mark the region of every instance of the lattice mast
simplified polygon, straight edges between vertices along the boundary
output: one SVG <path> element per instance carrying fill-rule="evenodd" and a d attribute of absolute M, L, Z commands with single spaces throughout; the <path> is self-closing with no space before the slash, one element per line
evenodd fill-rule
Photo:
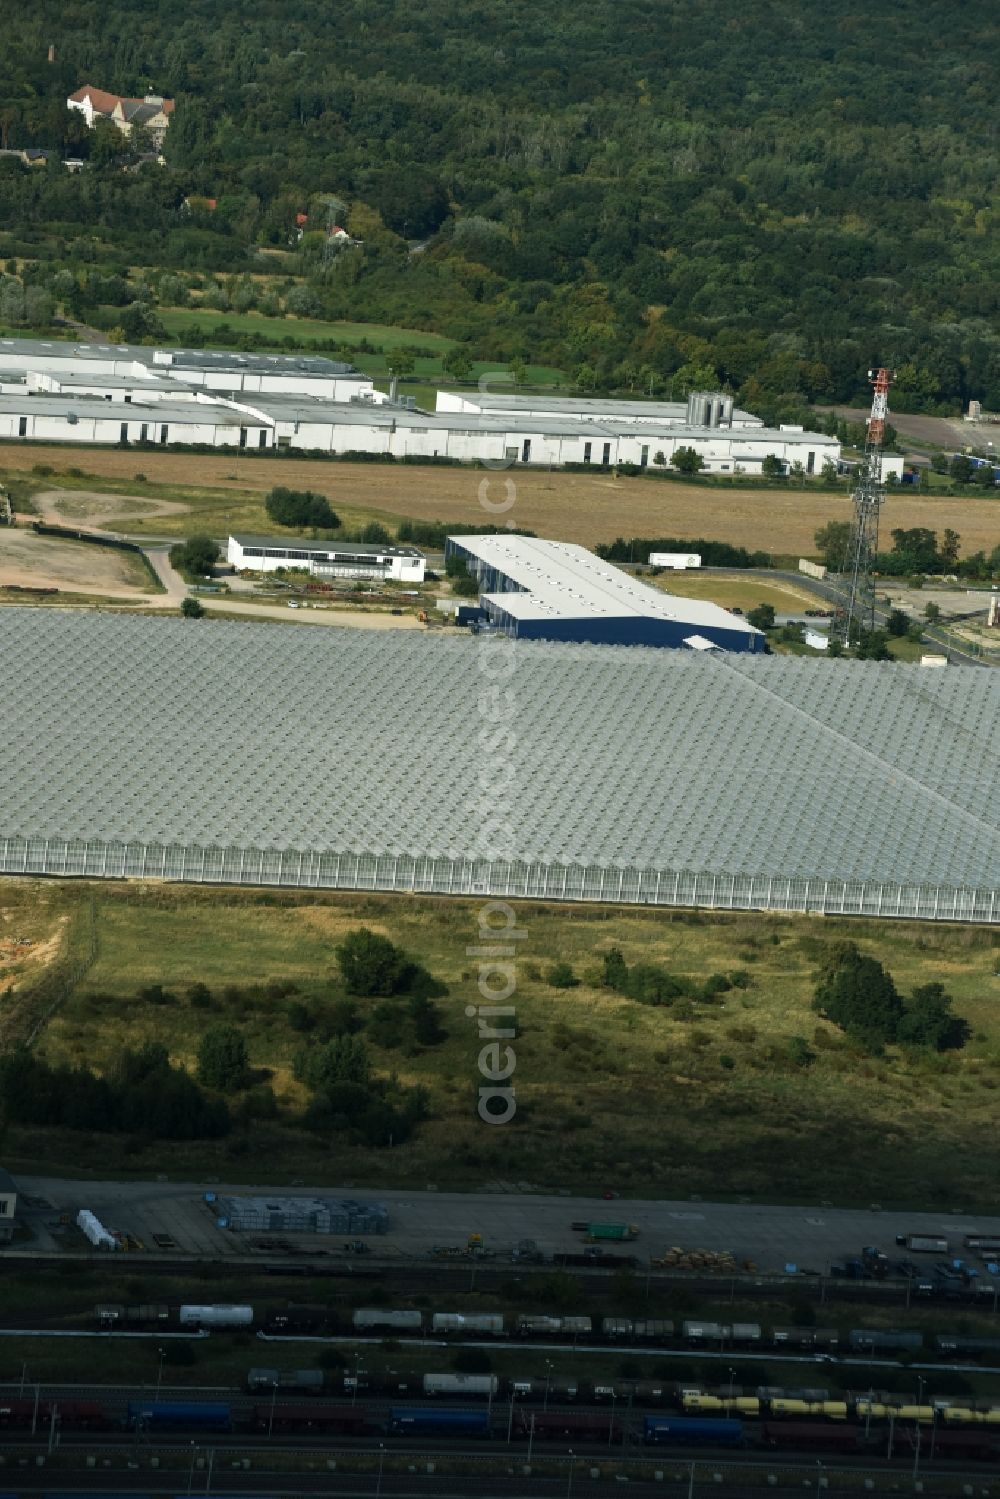
<path fill-rule="evenodd" d="M 875 588 L 874 573 L 878 544 L 879 515 L 884 498 L 882 471 L 882 454 L 888 408 L 888 391 L 892 376 L 886 368 L 869 370 L 869 378 L 873 386 L 872 408 L 867 425 L 865 448 L 853 496 L 854 516 L 843 571 L 847 585 L 848 595 L 846 604 L 835 620 L 833 633 L 846 644 L 856 640 L 860 632 L 875 629 Z"/>

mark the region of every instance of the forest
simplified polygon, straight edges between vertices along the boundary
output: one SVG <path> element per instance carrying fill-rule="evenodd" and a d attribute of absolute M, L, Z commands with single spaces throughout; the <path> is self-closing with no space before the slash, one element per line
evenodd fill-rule
<path fill-rule="evenodd" d="M 48 148 L 56 154 L 41 168 L 0 157 L 0 256 L 29 261 L 26 285 L 73 306 L 73 280 L 131 276 L 129 297 L 155 302 L 157 277 L 217 276 L 214 298 L 276 299 L 268 278 L 284 277 L 282 310 L 438 332 L 456 340 L 468 358 L 549 364 L 567 371 L 576 386 L 658 393 L 725 384 L 747 405 L 773 419 L 811 402 L 867 401 L 866 369 L 875 361 L 895 368 L 894 409 L 953 413 L 972 397 L 1000 410 L 1000 151 L 994 61 L 1000 25 L 990 0 L 900 0 L 876 14 L 857 0 L 718 0 L 710 7 L 664 0 L 425 0 L 417 7 L 394 0 L 243 0 L 41 0 L 6 17 L 0 146 Z M 65 97 L 85 82 L 132 96 L 154 91 L 177 100 L 160 165 L 129 158 L 128 147 L 66 111 Z M 64 156 L 84 158 L 84 170 L 67 172 Z"/>

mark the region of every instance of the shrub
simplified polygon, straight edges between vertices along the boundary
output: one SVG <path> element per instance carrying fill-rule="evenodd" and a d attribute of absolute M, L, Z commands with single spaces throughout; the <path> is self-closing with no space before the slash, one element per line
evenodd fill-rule
<path fill-rule="evenodd" d="M 545 975 L 546 981 L 550 987 L 564 990 L 579 986 L 579 981 L 570 964 L 564 961 L 560 961 L 550 966 Z"/>
<path fill-rule="evenodd" d="M 366 928 L 360 928 L 349 934 L 335 950 L 338 965 L 346 987 L 350 993 L 361 996 L 389 996 L 397 992 L 406 970 L 406 956 L 389 939 Z"/>
<path fill-rule="evenodd" d="M 217 1091 L 224 1092 L 237 1090 L 245 1083 L 248 1067 L 246 1045 L 242 1034 L 235 1026 L 221 1025 L 206 1030 L 198 1049 L 197 1072 L 199 1080 Z"/>
<path fill-rule="evenodd" d="M 204 983 L 197 982 L 188 989 L 188 1002 L 192 1008 L 206 1010 L 212 1008 L 213 1001 L 211 992 Z"/>
<path fill-rule="evenodd" d="M 169 557 L 171 565 L 182 574 L 190 576 L 202 576 L 211 574 L 220 556 L 220 548 L 208 535 L 196 534 L 183 543 L 177 544 L 170 548 Z"/>
<path fill-rule="evenodd" d="M 799 1035 L 795 1035 L 790 1040 L 788 1046 L 788 1055 L 795 1065 L 802 1068 L 808 1068 L 816 1060 L 816 1054 L 809 1046 L 805 1038 Z"/>
<path fill-rule="evenodd" d="M 295 490 L 282 486 L 274 486 L 265 498 L 265 509 L 270 518 L 280 524 L 290 527 L 314 527 L 332 529 L 339 527 L 339 519 L 324 495 L 310 490 Z"/>

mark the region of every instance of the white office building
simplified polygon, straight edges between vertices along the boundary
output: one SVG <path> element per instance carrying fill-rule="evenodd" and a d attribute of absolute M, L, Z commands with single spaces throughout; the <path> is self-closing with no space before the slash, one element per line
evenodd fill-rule
<path fill-rule="evenodd" d="M 378 545 L 349 542 L 308 542 L 298 539 L 243 535 L 229 535 L 226 560 L 239 572 L 273 573 L 283 569 L 301 569 L 320 579 L 342 578 L 371 581 L 423 582 L 425 573 L 425 557 L 418 549 L 404 546 Z"/>

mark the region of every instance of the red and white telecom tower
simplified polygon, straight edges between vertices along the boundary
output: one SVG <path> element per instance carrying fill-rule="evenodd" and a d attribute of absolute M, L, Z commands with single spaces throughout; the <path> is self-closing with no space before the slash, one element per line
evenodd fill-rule
<path fill-rule="evenodd" d="M 861 631 L 871 631 L 875 625 L 875 594 L 874 569 L 878 546 L 879 515 L 884 498 L 882 471 L 882 453 L 888 409 L 888 392 L 891 381 L 890 371 L 881 367 L 868 372 L 873 388 L 872 408 L 868 421 L 865 447 L 853 496 L 854 514 L 843 571 L 847 587 L 847 602 L 837 616 L 831 634 L 846 644 L 856 641 Z"/>

